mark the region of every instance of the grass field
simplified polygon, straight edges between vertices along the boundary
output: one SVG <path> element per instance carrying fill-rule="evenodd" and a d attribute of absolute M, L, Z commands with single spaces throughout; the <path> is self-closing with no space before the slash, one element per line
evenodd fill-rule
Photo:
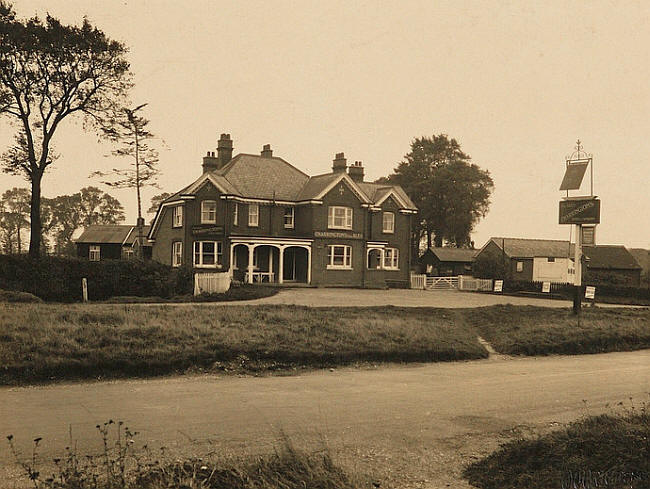
<path fill-rule="evenodd" d="M 650 487 L 650 413 L 644 405 L 639 409 L 629 409 L 622 413 L 587 417 L 570 424 L 565 428 L 537 438 L 516 440 L 504 445 L 490 456 L 471 465 L 466 469 L 464 475 L 472 485 L 484 489 L 514 489 L 523 488 L 536 489 L 597 488 L 601 487 L 641 489 Z"/>
<path fill-rule="evenodd" d="M 460 321 L 457 314 L 444 309 L 384 308 L 312 308 L 293 306 L 260 306 L 230 307 L 186 305 L 181 306 L 7 304 L 0 310 L 0 383 L 9 384 L 64 379 L 142 377 L 189 371 L 229 371 L 245 373 L 327 367 L 360 363 L 395 362 L 425 362 L 485 358 L 487 351 L 478 343 L 475 330 Z"/>
<path fill-rule="evenodd" d="M 545 308 L 530 306 L 499 305 L 490 307 L 478 308 L 464 311 L 466 321 L 478 331 L 500 353 L 515 355 L 581 354 L 617 351 L 626 351 L 650 348 L 650 309 L 604 308 L 584 308 L 579 321 L 568 309 Z"/>

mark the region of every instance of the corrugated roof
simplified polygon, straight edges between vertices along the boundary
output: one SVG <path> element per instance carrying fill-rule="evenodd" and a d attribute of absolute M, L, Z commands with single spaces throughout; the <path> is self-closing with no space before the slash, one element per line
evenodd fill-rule
<path fill-rule="evenodd" d="M 523 239 L 521 238 L 510 238 L 492 237 L 491 239 L 499 248 L 503 248 L 507 256 L 515 258 L 552 257 L 568 257 L 571 252 L 569 242 L 564 240 Z"/>
<path fill-rule="evenodd" d="M 433 247 L 428 249 L 441 261 L 446 262 L 472 262 L 479 250 L 448 247 Z"/>
<path fill-rule="evenodd" d="M 588 268 L 595 269 L 619 269 L 636 270 L 642 268 L 628 250 L 623 245 L 599 245 L 597 246 L 587 246 L 583 247 L 583 254 L 589 258 L 588 264 Z"/>
<path fill-rule="evenodd" d="M 92 225 L 85 228 L 81 235 L 76 240 L 77 243 L 101 243 L 112 244 L 117 243 L 122 244 L 129 234 L 133 226 L 129 225 Z"/>
<path fill-rule="evenodd" d="M 239 192 L 240 196 L 253 198 L 287 200 L 296 200 L 303 187 L 309 180 L 308 176 L 281 158 L 273 157 L 269 158 L 257 155 L 239 154 L 220 170 L 212 173 L 222 177 Z"/>

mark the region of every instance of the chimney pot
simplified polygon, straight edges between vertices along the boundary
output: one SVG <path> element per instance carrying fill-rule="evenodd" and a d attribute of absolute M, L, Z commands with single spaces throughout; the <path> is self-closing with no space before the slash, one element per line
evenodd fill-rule
<path fill-rule="evenodd" d="M 217 148 L 218 168 L 222 168 L 224 166 L 232 159 L 233 147 L 233 142 L 230 137 L 230 134 L 222 133 L 218 142 Z"/>
<path fill-rule="evenodd" d="M 348 170 L 348 174 L 355 182 L 359 183 L 363 182 L 364 174 L 364 169 L 361 161 L 355 161 L 353 165 L 350 166 Z"/>
<path fill-rule="evenodd" d="M 273 152 L 271 148 L 270 144 L 264 144 L 261 152 L 261 156 L 265 158 L 270 158 L 273 156 Z"/>
<path fill-rule="evenodd" d="M 336 153 L 335 158 L 333 161 L 333 165 L 332 166 L 333 173 L 338 173 L 345 172 L 347 167 L 347 161 L 345 157 L 343 152 L 339 153 Z"/>

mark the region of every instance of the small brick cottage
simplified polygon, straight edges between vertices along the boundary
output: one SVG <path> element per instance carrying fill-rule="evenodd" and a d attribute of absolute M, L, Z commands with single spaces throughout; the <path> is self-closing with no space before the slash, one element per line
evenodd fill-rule
<path fill-rule="evenodd" d="M 348 166 L 343 153 L 336 154 L 331 173 L 310 177 L 281 158 L 273 156 L 270 146 L 266 144 L 259 155 L 241 154 L 232 157 L 233 143 L 229 134 L 221 134 L 216 154 L 210 151 L 203 159 L 202 176 L 162 202 L 152 223 L 149 238 L 153 244 L 152 258 L 162 263 L 177 266 L 190 264 L 196 272 L 228 271 L 234 279 L 246 282 L 299 283 L 321 286 L 379 287 L 407 285 L 409 280 L 411 220 L 418 210 L 400 186 L 364 182 L 364 169 L 360 161 Z"/>

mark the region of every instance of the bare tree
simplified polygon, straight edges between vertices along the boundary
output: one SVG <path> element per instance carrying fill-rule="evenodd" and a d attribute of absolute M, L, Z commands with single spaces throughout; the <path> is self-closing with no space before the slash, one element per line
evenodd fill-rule
<path fill-rule="evenodd" d="M 150 121 L 138 114 L 147 104 L 143 104 L 133 109 L 124 108 L 117 116 L 114 124 L 104 130 L 105 136 L 120 146 L 111 154 L 121 157 L 126 157 L 132 160 L 127 168 L 113 168 L 111 172 L 95 171 L 90 176 L 108 177 L 111 179 L 101 182 L 111 187 L 136 189 L 137 199 L 138 256 L 142 258 L 141 252 L 144 238 L 143 234 L 144 220 L 142 216 L 142 206 L 141 191 L 143 187 L 150 186 L 157 187 L 156 180 L 159 170 L 157 166 L 159 160 L 157 149 L 148 144 L 157 137 L 146 128 Z"/>
<path fill-rule="evenodd" d="M 63 24 L 56 18 L 48 14 L 44 20 L 36 16 L 24 20 L 18 19 L 12 6 L 4 0 L 0 0 L 0 115 L 6 115 L 17 127 L 16 146 L 2 157 L 4 172 L 25 176 L 31 184 L 30 222 L 31 228 L 29 253 L 33 256 L 39 256 L 41 239 L 41 186 L 44 173 L 53 160 L 51 156 L 51 146 L 56 131 L 63 120 L 72 116 L 82 116 L 86 127 L 107 128 L 112 123 L 111 115 L 124 106 L 127 93 L 132 84 L 129 64 L 125 58 L 127 49 L 123 44 L 110 39 L 85 18 L 81 26 Z"/>

